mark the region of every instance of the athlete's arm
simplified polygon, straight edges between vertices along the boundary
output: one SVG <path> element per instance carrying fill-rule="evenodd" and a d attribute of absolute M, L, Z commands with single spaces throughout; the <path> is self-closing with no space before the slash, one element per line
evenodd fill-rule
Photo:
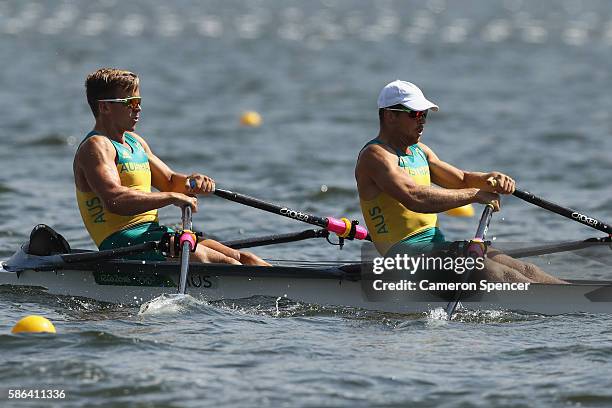
<path fill-rule="evenodd" d="M 205 194 L 214 191 L 215 185 L 214 180 L 204 175 L 195 173 L 187 175 L 174 171 L 164 162 L 154 154 L 144 139 L 135 133 L 130 133 L 138 140 L 145 150 L 149 161 L 152 179 L 152 185 L 160 191 L 175 192 L 186 194 Z M 195 187 L 191 188 L 190 180 L 195 180 Z"/>
<path fill-rule="evenodd" d="M 419 147 L 424 151 L 428 159 L 431 177 L 433 183 L 442 187 L 450 189 L 477 188 L 486 191 L 504 194 L 511 194 L 514 192 L 515 184 L 514 180 L 505 174 L 498 172 L 491 172 L 487 173 L 479 172 L 470 172 L 459 169 L 452 165 L 440 159 L 429 147 L 422 143 L 419 143 Z M 495 186 L 492 186 L 488 179 L 492 178 L 496 180 Z"/>
<path fill-rule="evenodd" d="M 76 165 L 83 173 L 90 188 L 102 201 L 105 209 L 119 215 L 131 215 L 140 214 L 150 210 L 156 209 L 170 205 L 176 205 L 180 207 L 190 205 L 193 211 L 197 211 L 197 203 L 196 199 L 185 195 L 173 192 L 148 193 L 122 186 L 115 162 L 115 150 L 110 141 L 101 136 L 93 136 L 82 144 L 77 153 Z"/>
<path fill-rule="evenodd" d="M 378 145 L 370 145 L 361 154 L 357 164 L 356 173 L 358 186 L 369 181 L 373 182 L 380 191 L 384 192 L 397 200 L 407 208 L 413 211 L 421 213 L 439 213 L 457 207 L 475 202 L 484 203 L 493 202 L 494 206 L 498 208 L 498 196 L 475 188 L 451 189 L 440 189 L 416 184 L 412 178 L 397 165 L 397 156 Z"/>

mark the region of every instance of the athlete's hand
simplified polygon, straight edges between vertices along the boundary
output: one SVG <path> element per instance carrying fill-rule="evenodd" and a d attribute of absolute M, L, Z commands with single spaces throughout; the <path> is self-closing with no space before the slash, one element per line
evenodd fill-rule
<path fill-rule="evenodd" d="M 487 191 L 493 192 L 501 194 L 512 194 L 515 189 L 515 181 L 510 177 L 502 173 L 496 172 L 491 172 L 483 175 L 483 179 L 484 179 Z"/>
<path fill-rule="evenodd" d="M 475 196 L 475 202 L 482 204 L 489 204 L 493 205 L 494 211 L 499 211 L 501 207 L 500 202 L 500 198 L 497 193 L 493 193 L 483 190 L 478 190 Z"/>
<path fill-rule="evenodd" d="M 170 193 L 172 197 L 172 204 L 182 209 L 183 207 L 190 206 L 193 213 L 197 212 L 197 198 L 180 193 Z"/>
<path fill-rule="evenodd" d="M 195 194 L 209 194 L 215 191 L 215 183 L 213 179 L 207 176 L 200 174 L 194 173 L 187 177 L 185 184 L 185 188 L 188 193 Z"/>

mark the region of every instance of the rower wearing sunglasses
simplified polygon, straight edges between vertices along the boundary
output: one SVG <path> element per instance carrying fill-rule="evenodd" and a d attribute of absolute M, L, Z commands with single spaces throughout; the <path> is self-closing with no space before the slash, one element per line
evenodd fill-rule
<path fill-rule="evenodd" d="M 514 180 L 501 172 L 470 172 L 461 170 L 442 160 L 421 140 L 429 111 L 438 111 L 438 106 L 427 99 L 417 86 L 409 82 L 397 80 L 388 84 L 381 90 L 378 100 L 380 130 L 377 136 L 366 144 L 361 151 L 356 165 L 355 174 L 363 216 L 376 249 L 382 255 L 391 256 L 398 254 L 444 253 L 453 247 L 438 226 L 437 213 L 473 203 L 491 204 L 496 211 L 500 209 L 499 194 L 512 194 L 515 187 Z M 474 278 L 495 281 L 561 283 L 565 282 L 545 273 L 535 265 L 517 260 L 489 247 L 483 270 L 474 272 Z M 451 271 L 450 274 L 442 272 L 440 276 L 444 279 L 460 280 L 461 276 Z"/>
<path fill-rule="evenodd" d="M 80 144 L 75 155 L 73 168 L 78 206 L 84 223 L 90 235 L 100 250 L 124 247 L 150 241 L 159 241 L 163 236 L 170 237 L 174 230 L 158 223 L 158 209 L 170 205 L 181 207 L 190 207 L 193 212 L 197 212 L 197 194 L 206 194 L 214 191 L 215 182 L 205 175 L 194 173 L 188 176 L 174 171 L 152 152 L 147 142 L 134 132 L 142 111 L 138 76 L 132 72 L 116 69 L 102 68 L 90 74 L 85 83 L 88 103 L 95 119 L 94 128 Z M 200 241 L 190 259 L 195 261 L 235 264 L 269 265 L 251 253 L 237 251 L 210 239 Z M 136 258 L 151 260 L 165 260 L 164 256 L 158 251 L 151 251 Z M 157 192 L 151 191 L 151 187 L 156 188 Z"/>

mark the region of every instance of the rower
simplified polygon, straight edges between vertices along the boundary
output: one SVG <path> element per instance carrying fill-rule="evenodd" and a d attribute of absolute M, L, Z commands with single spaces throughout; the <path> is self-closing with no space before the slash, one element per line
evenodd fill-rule
<path fill-rule="evenodd" d="M 410 82 L 397 80 L 388 84 L 381 90 L 378 100 L 380 130 L 377 137 L 368 142 L 360 152 L 355 169 L 355 174 L 363 216 L 375 246 L 382 255 L 405 253 L 409 254 L 436 253 L 449 250 L 451 245 L 438 225 L 437 213 L 472 203 L 491 204 L 497 212 L 500 207 L 499 194 L 512 194 L 515 188 L 514 179 L 500 172 L 470 172 L 459 169 L 439 158 L 432 149 L 421 141 L 429 112 L 438 110 L 438 106 L 426 98 L 421 90 Z M 534 265 L 511 258 L 497 250 L 489 247 L 484 268 L 473 277 L 495 281 L 559 283 L 565 282 L 547 274 Z M 445 278 L 460 279 L 455 272 Z M 432 184 L 442 187 L 436 189 Z"/>
<path fill-rule="evenodd" d="M 198 209 L 196 195 L 214 192 L 215 182 L 210 177 L 197 173 L 187 175 L 176 172 L 154 154 L 145 139 L 134 132 L 142 111 L 138 76 L 130 71 L 104 68 L 91 73 L 85 81 L 87 100 L 95 119 L 93 130 L 86 136 L 79 146 L 75 155 L 73 168 L 78 206 L 84 223 L 90 235 L 100 250 L 124 247 L 150 241 L 159 241 L 164 234 L 175 232 L 170 228 L 159 224 L 158 209 L 170 205 L 181 207 L 189 206 L 194 213 Z M 234 250 L 211 239 L 200 240 L 190 259 L 194 261 L 235 264 L 270 265 L 252 253 Z M 164 256 L 158 251 L 150 251 L 137 258 L 151 260 L 165 260 Z M 159 191 L 152 192 L 151 187 Z"/>

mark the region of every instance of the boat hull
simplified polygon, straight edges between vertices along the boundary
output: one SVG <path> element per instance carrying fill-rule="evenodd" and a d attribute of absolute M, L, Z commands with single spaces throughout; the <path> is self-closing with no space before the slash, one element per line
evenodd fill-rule
<path fill-rule="evenodd" d="M 313 268 L 297 267 L 257 267 L 204 264 L 194 264 L 190 269 L 187 284 L 187 294 L 207 300 L 238 299 L 260 296 L 283 297 L 297 301 L 315 304 L 350 307 L 397 313 L 419 313 L 446 306 L 449 299 L 431 292 L 415 291 L 372 292 L 372 280 L 361 279 L 358 265 Z M 0 270 L 0 285 L 42 287 L 52 294 L 83 297 L 105 302 L 136 306 L 163 294 L 176 293 L 179 270 L 177 263 L 165 262 L 144 263 L 137 261 L 120 261 L 99 263 L 45 271 L 25 270 L 19 273 Z M 572 285 L 531 284 L 528 290 L 516 291 L 467 292 L 462 299 L 462 305 L 470 309 L 485 310 L 512 310 L 552 315 L 578 312 L 597 313 L 612 313 L 612 282 L 572 281 Z"/>

